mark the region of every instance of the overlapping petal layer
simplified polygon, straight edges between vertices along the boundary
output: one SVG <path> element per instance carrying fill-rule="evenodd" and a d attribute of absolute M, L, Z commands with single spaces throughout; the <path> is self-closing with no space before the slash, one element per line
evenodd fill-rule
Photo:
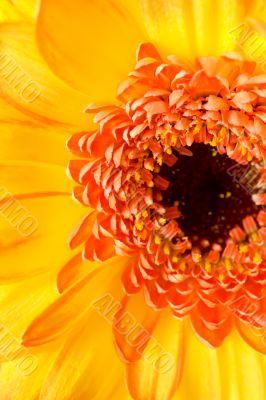
<path fill-rule="evenodd" d="M 1 24 L 0 29 L 0 81 L 1 85 L 0 94 L 7 104 L 13 107 L 13 120 L 16 114 L 16 110 L 22 113 L 29 119 L 33 119 L 40 124 L 52 127 L 56 129 L 60 127 L 70 131 L 81 129 L 88 125 L 88 118 L 82 112 L 89 100 L 84 96 L 72 89 L 54 75 L 45 64 L 40 55 L 34 39 L 34 23 L 19 23 Z M 7 106 L 3 106 L 6 107 L 0 112 L 7 119 L 8 114 L 6 110 Z M 11 120 L 11 112 L 8 119 Z"/>
<path fill-rule="evenodd" d="M 56 73 L 72 85 L 89 94 L 93 101 L 108 101 L 115 97 L 117 85 L 132 67 L 132 58 L 137 44 L 141 41 L 150 40 L 156 45 L 163 54 L 175 54 L 180 61 L 193 63 L 195 56 L 218 56 L 226 52 L 243 49 L 251 59 L 252 38 L 245 40 L 247 33 L 259 34 L 256 18 L 265 19 L 265 8 L 262 1 L 258 0 L 251 1 L 198 1 L 172 0 L 166 2 L 162 0 L 126 1 L 122 0 L 110 1 L 87 2 L 82 0 L 72 5 L 66 0 L 62 0 L 55 2 L 51 0 L 44 0 L 41 4 L 38 21 L 38 38 L 40 47 L 48 63 Z M 244 24 L 244 33 L 239 34 L 238 26 Z M 83 39 L 87 37 L 97 37 L 97 41 Z M 251 16 L 253 20 L 252 26 L 247 21 Z M 71 39 L 67 33 L 72 32 Z M 49 15 L 54 15 L 52 20 Z"/>
<path fill-rule="evenodd" d="M 149 43 L 139 47 L 136 67 L 127 80 L 120 85 L 118 96 L 122 102 L 122 106 L 89 107 L 88 111 L 96 114 L 94 120 L 100 127 L 94 131 L 72 136 L 68 144 L 71 151 L 83 159 L 70 162 L 69 174 L 79 185 L 74 192 L 75 198 L 84 205 L 98 210 L 84 219 L 73 235 L 73 248 L 85 242 L 84 257 L 90 260 L 105 260 L 113 255 L 115 249 L 117 254 L 132 256 L 132 261 L 123 276 L 124 288 L 130 296 L 143 287 L 147 304 L 158 310 L 170 305 L 175 316 L 181 318 L 190 313 L 195 332 L 206 342 L 217 348 L 231 331 L 235 318 L 262 329 L 265 322 L 258 316 L 263 315 L 265 308 L 265 213 L 262 209 L 255 218 L 245 214 L 241 226 L 235 226 L 230 229 L 224 248 L 214 242 L 204 254 L 182 230 L 179 224 L 181 213 L 178 204 L 165 205 L 162 201 L 171 182 L 161 176 L 161 165 L 173 167 L 181 154 L 193 155 L 190 146 L 195 142 L 213 146 L 218 153 L 225 154 L 240 164 L 258 166 L 258 195 L 253 191 L 253 199 L 257 205 L 264 205 L 265 151 L 264 146 L 266 127 L 264 119 L 265 103 L 265 75 L 253 75 L 255 63 L 243 61 L 239 57 L 199 58 L 199 71 L 190 71 L 175 63 L 164 63 L 155 49 Z M 251 332 L 253 339 L 248 342 L 264 353 L 265 348 Z"/>
<path fill-rule="evenodd" d="M 2 214 L 0 239 L 1 259 L 1 308 L 2 320 L 19 341 L 23 331 L 31 324 L 24 337 L 29 352 L 38 358 L 38 369 L 28 376 L 21 374 L 16 361 L 1 360 L 1 395 L 4 400 L 54 400 L 121 399 L 154 400 L 175 399 L 260 400 L 265 397 L 265 359 L 252 348 L 264 353 L 263 331 L 250 329 L 246 324 L 237 324 L 243 340 L 233 331 L 218 349 L 210 349 L 196 338 L 188 321 L 177 321 L 167 312 L 154 311 L 143 303 L 142 293 L 125 299 L 121 292 L 120 275 L 128 295 L 136 293 L 143 282 L 135 258 L 131 263 L 120 260 L 103 266 L 97 262 L 81 261 L 80 249 L 70 252 L 66 245 L 66 237 L 73 226 L 83 217 L 84 209 L 74 205 L 70 198 L 71 183 L 66 180 L 63 167 L 67 158 L 64 146 L 66 135 L 70 132 L 87 129 L 90 121 L 80 113 L 87 102 L 87 98 L 69 88 L 52 74 L 40 57 L 34 43 L 33 25 L 8 25 L 0 27 L 0 71 L 1 102 L 0 119 L 2 133 L 0 139 L 1 184 L 16 197 L 39 222 L 37 232 L 25 240 Z M 40 47 L 48 63 L 59 76 L 81 91 L 89 93 L 90 99 L 100 101 L 113 100 L 117 85 L 132 67 L 132 61 L 136 43 L 150 37 L 164 53 L 175 53 L 187 65 L 195 56 L 218 55 L 236 48 L 258 63 L 258 71 L 263 69 L 263 59 L 265 8 L 263 2 L 204 1 L 203 7 L 198 1 L 143 1 L 142 7 L 138 1 L 74 2 L 45 0 L 41 2 L 38 26 L 38 38 Z M 120 329 L 116 317 L 104 318 L 95 305 L 91 308 L 89 302 L 104 297 L 107 293 L 148 331 L 148 339 L 137 353 L 135 341 Z M 228 323 L 217 324 L 216 317 L 224 316 L 220 309 L 206 309 L 206 295 L 202 298 L 192 319 L 195 331 L 210 344 L 219 345 L 228 331 Z M 15 21 L 33 18 L 35 1 L 1 1 L 0 21 Z M 149 359 L 153 345 L 152 339 L 175 357 L 174 368 L 161 375 Z M 71 148 L 79 157 L 86 146 L 95 154 L 102 155 L 101 141 L 82 132 L 72 139 Z M 108 238 L 87 243 L 86 256 L 99 259 L 109 257 L 112 240 Z M 181 285 L 178 293 L 174 297 L 176 308 L 191 307 L 191 291 Z M 72 246 L 79 245 L 90 231 L 94 215 L 77 229 L 72 237 Z M 112 321 L 117 348 L 122 359 L 127 362 L 128 395 L 124 385 L 123 366 L 116 358 L 112 342 L 110 325 Z M 32 87 L 43 90 L 32 102 L 28 101 L 35 92 L 18 90 L 20 84 L 16 79 L 25 74 Z M 146 301 L 152 304 L 157 301 L 157 288 L 145 292 Z M 238 98 L 238 105 L 245 107 L 253 100 L 243 92 Z M 260 294 L 260 288 L 251 284 L 248 288 L 248 295 L 252 300 Z M 211 96 L 208 107 L 225 106 Z M 121 254 L 128 254 L 130 249 L 117 240 Z M 102 224 L 99 237 L 107 235 L 109 225 Z M 57 285 L 62 296 L 59 300 L 55 285 L 55 274 L 59 271 Z M 109 109 L 99 116 L 109 118 L 116 109 Z M 119 162 L 124 149 L 119 148 L 114 159 Z M 150 273 L 143 259 L 142 272 L 147 277 Z M 102 375 L 108 365 L 112 365 L 112 373 Z M 153 92 L 152 97 L 167 95 L 163 92 Z M 79 188 L 75 196 L 82 201 L 82 192 Z M 259 47 L 253 48 L 254 36 Z M 199 313 L 208 318 L 198 320 Z M 46 344 L 41 346 L 29 347 L 41 342 Z M 159 55 L 152 50 L 151 56 L 155 58 Z M 239 117 L 233 116 L 234 123 L 239 122 Z M 121 232 L 125 235 L 127 230 L 123 225 Z M 91 201 L 97 204 L 97 194 Z M 231 299 L 222 296 L 223 302 Z M 16 77 L 11 70 L 20 73 Z M 81 226 L 82 236 L 77 234 Z M 62 323 L 58 332 L 58 320 Z"/>

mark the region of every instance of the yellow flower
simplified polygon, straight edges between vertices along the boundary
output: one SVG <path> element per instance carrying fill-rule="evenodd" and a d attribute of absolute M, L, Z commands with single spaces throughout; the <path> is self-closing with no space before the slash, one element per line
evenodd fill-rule
<path fill-rule="evenodd" d="M 115 218 L 103 222 L 92 208 L 108 207 L 98 202 L 97 184 L 89 184 L 88 158 L 114 142 L 104 133 L 99 142 L 87 133 L 96 129 L 90 115 L 82 112 L 90 103 L 109 104 L 121 124 L 126 113 L 134 113 L 132 102 L 144 97 L 155 97 L 158 104 L 147 103 L 144 125 L 126 126 L 125 141 L 134 139 L 136 144 L 127 159 L 141 161 L 137 150 L 141 149 L 146 171 L 123 161 L 124 146 L 116 154 L 117 173 L 125 170 L 132 173 L 133 188 L 145 188 L 144 196 L 150 206 L 151 193 L 159 205 L 164 201 L 175 159 L 190 155 L 193 142 L 213 144 L 212 151 L 205 156 L 218 160 L 217 154 L 224 145 L 229 156 L 241 164 L 254 160 L 265 161 L 265 37 L 266 1 L 212 0 L 106 0 L 92 1 L 42 0 L 36 5 L 36 0 L 2 0 L 0 7 L 0 120 L 1 124 L 0 147 L 1 172 L 0 201 L 1 291 L 0 360 L 1 400 L 86 400 L 90 399 L 183 400 L 261 400 L 266 396 L 265 325 L 265 214 L 259 213 L 256 221 L 250 216 L 244 220 L 244 228 L 230 229 L 231 241 L 224 251 L 222 264 L 217 264 L 221 247 L 217 242 L 207 258 L 203 250 L 209 246 L 209 236 L 201 238 L 201 250 L 189 242 L 176 222 L 180 216 L 178 199 L 171 195 L 166 199 L 171 203 L 165 214 L 153 214 L 151 208 L 140 208 L 131 197 L 129 217 L 136 223 L 130 226 Z M 217 299 L 209 284 L 215 265 L 219 288 L 231 287 L 231 294 L 244 287 L 252 304 L 259 304 L 262 320 L 255 311 L 236 305 L 236 319 L 229 302 L 230 316 L 213 312 Z M 199 309 L 190 317 L 183 302 L 192 289 L 183 285 L 181 280 L 191 272 L 191 265 L 183 257 L 180 245 L 191 251 L 193 282 L 205 284 Z M 182 84 L 188 81 L 190 100 L 177 90 L 171 91 L 165 81 L 180 66 Z M 66 148 L 66 141 L 75 158 L 68 170 L 81 185 L 73 194 L 83 204 L 90 198 L 89 208 L 76 204 L 71 197 L 73 184 L 66 174 L 66 167 L 71 156 Z M 180 112 L 179 100 L 189 105 L 175 122 L 177 131 L 183 134 L 178 156 L 172 151 L 180 137 L 173 130 L 173 116 Z M 110 114 L 110 106 L 91 107 L 99 121 Z M 109 174 L 96 161 L 93 179 L 109 179 Z M 156 141 L 138 140 L 148 126 L 156 132 Z M 154 68 L 145 68 L 144 63 L 159 66 L 160 87 L 153 86 Z M 218 194 L 222 204 L 235 198 L 227 188 Z M 119 103 L 116 99 L 117 87 L 131 71 L 135 73 L 120 90 Z M 134 69 L 135 54 L 139 44 L 152 42 L 139 48 L 139 60 L 144 68 Z M 253 194 L 255 207 L 265 204 L 264 193 Z M 164 262 L 167 285 L 156 274 Z M 152 246 L 147 237 L 151 224 L 156 233 Z M 172 283 L 178 289 L 174 296 L 165 294 Z M 131 188 L 119 193 L 119 201 L 124 202 Z M 202 108 L 207 112 L 201 119 L 193 112 Z M 145 283 L 145 302 L 142 292 L 136 293 L 144 279 Z M 235 93 L 235 80 L 246 89 Z M 204 283 L 197 276 L 199 267 L 204 270 Z M 247 326 L 242 323 L 244 317 L 249 321 L 252 313 L 254 322 Z M 86 145 L 86 163 L 78 158 L 84 149 Z M 142 248 L 138 264 L 135 257 L 136 248 Z M 168 60 L 171 64 L 165 75 L 161 72 Z M 111 216 L 121 212 L 121 208 L 113 206 Z M 73 250 L 68 249 L 67 240 L 76 225 L 70 241 Z M 165 97 L 176 110 L 165 108 Z M 113 238 L 119 252 L 113 257 Z M 139 72 L 146 77 L 138 87 Z M 219 111 L 223 116 L 222 124 L 217 124 Z M 142 334 L 143 340 L 136 343 L 136 334 Z M 200 137 L 203 131 L 211 136 L 207 139 Z M 134 236 L 133 255 L 132 242 L 124 240 Z M 162 116 L 169 118 L 167 127 L 163 120 Z M 146 249 L 153 258 L 147 261 Z M 250 63 L 241 62 L 239 54 Z M 188 116 L 194 119 L 188 127 Z M 163 178 L 158 174 L 165 168 Z M 229 291 L 218 292 L 221 297 Z M 245 287 L 241 279 L 249 282 Z M 84 185 L 88 190 L 84 196 Z"/>

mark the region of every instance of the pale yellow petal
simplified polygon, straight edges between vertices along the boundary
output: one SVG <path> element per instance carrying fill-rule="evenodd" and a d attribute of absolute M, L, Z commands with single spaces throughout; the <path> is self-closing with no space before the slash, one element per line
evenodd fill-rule
<path fill-rule="evenodd" d="M 12 0 L 14 1 L 6 0 L 1 0 L 0 13 L 0 23 L 5 22 L 18 21 L 22 20 L 33 19 L 35 15 L 35 12 L 38 0 Z"/>
<path fill-rule="evenodd" d="M 68 164 L 70 158 L 70 154 L 66 147 L 66 142 L 69 136 L 65 130 L 61 128 L 45 127 L 33 121 L 27 121 L 12 119 L 12 117 L 1 120 L 1 115 L 0 118 L 0 128 L 1 132 L 0 139 L 0 162 L 9 161 L 40 162 L 46 164 L 60 165 L 64 167 Z"/>
<path fill-rule="evenodd" d="M 50 269 L 60 269 L 74 255 L 67 245 L 68 237 L 71 231 L 84 215 L 86 211 L 72 200 L 71 196 L 72 182 L 66 177 L 65 168 L 46 164 L 15 162 L 6 163 L 0 166 L 1 176 L 0 232 L 0 245 L 1 249 L 0 260 L 0 278 L 3 282 L 27 277 L 29 273 L 43 272 Z"/>
<path fill-rule="evenodd" d="M 59 126 L 69 131 L 75 131 L 88 128 L 90 119 L 87 114 L 83 112 L 89 101 L 85 96 L 72 89 L 53 74 L 40 55 L 35 42 L 34 29 L 34 24 L 26 23 L 28 24 L 3 24 L 0 28 L 0 94 L 7 104 L 11 105 L 14 109 L 19 111 L 30 119 L 55 128 Z"/>

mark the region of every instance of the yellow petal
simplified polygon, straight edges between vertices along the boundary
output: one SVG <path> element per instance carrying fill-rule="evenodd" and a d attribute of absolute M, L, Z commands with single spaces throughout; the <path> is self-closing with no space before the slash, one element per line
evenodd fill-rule
<path fill-rule="evenodd" d="M 27 120 L 17 120 L 14 111 L 12 116 L 8 117 L 8 110 L 6 108 L 6 104 L 1 104 L 0 119 L 0 127 L 1 131 L 0 142 L 0 162 L 7 161 L 32 161 L 50 164 L 60 165 L 65 167 L 69 161 L 70 155 L 69 151 L 66 148 L 66 142 L 69 136 L 63 128 L 44 127 L 33 121 Z"/>
<path fill-rule="evenodd" d="M 39 400 L 69 399 L 76 398 L 81 400 L 99 398 L 97 399 L 107 400 L 111 398 L 122 400 L 128 398 L 124 380 L 124 366 L 117 358 L 112 341 L 112 334 L 110 325 L 100 316 L 92 312 L 83 320 L 71 335 L 66 342 L 47 378 L 45 377 L 43 386 Z M 119 386 L 119 397 L 114 395 Z M 112 366 L 106 374 L 106 366 Z"/>
<path fill-rule="evenodd" d="M 131 70 L 134 60 L 134 55 L 138 42 L 148 40 L 154 43 L 164 55 L 175 54 L 180 61 L 192 63 L 196 56 L 220 55 L 235 50 L 237 46 L 233 33 L 236 28 L 250 17 L 254 18 L 260 9 L 260 0 L 201 0 L 141 0 L 128 2 L 124 0 L 89 2 L 82 0 L 71 4 L 65 0 L 56 1 L 50 0 L 42 0 L 38 21 L 37 35 L 41 50 L 52 69 L 61 77 L 72 85 L 89 94 L 93 101 L 109 101 L 115 97 L 117 85 Z M 265 6 L 261 13 L 265 16 Z"/>
<path fill-rule="evenodd" d="M 121 297 L 121 287 L 120 276 L 123 269 L 128 262 L 126 257 L 116 257 L 99 266 L 93 271 L 63 294 L 41 314 L 36 318 L 27 330 L 24 336 L 24 343 L 28 346 L 34 346 L 51 341 L 58 337 L 67 331 L 82 317 L 87 313 L 90 308 L 92 303 L 96 301 L 107 293 L 117 292 Z"/>
<path fill-rule="evenodd" d="M 37 398 L 41 400 L 51 400 L 65 398 L 83 400 L 93 397 L 103 399 L 115 398 L 123 400 L 130 400 L 125 387 L 123 376 L 124 365 L 117 358 L 112 341 L 111 325 L 98 311 L 96 306 L 91 307 L 91 302 L 98 302 L 98 298 L 111 293 L 115 296 L 121 295 L 121 290 L 117 290 L 119 285 L 112 285 L 112 279 L 107 279 L 110 273 L 118 273 L 119 268 L 118 257 L 113 262 L 106 265 L 105 276 L 101 276 L 105 285 L 101 285 L 96 280 L 91 287 L 87 287 L 87 296 L 79 298 L 79 305 L 88 311 L 79 321 L 71 332 L 60 336 L 60 340 L 41 347 L 31 348 L 24 347 L 26 351 L 37 359 L 37 368 L 29 374 L 23 374 L 20 367 L 21 361 L 19 357 L 15 361 L 2 365 L 0 372 L 0 378 L 4 383 L 1 387 L 1 395 L 14 400 L 32 400 Z M 16 285 L 16 291 L 10 291 L 5 301 L 9 308 L 4 304 L 7 309 L 3 316 L 9 315 L 15 317 L 19 312 L 23 312 L 23 321 L 35 316 L 38 304 L 42 302 L 42 306 L 51 299 L 51 294 L 46 297 L 45 295 L 54 291 L 47 283 L 51 281 L 46 276 L 42 283 L 42 291 L 35 290 L 29 295 L 30 282 L 25 285 L 25 291 L 21 290 L 22 285 Z M 107 365 L 112 365 L 112 369 L 106 375 L 103 382 L 102 375 Z M 78 312 L 72 302 L 71 322 Z M 64 314 L 67 321 L 71 308 L 64 308 Z M 17 301 L 14 297 L 12 303 L 11 300 L 14 293 L 19 294 Z M 31 284 L 36 284 L 36 280 L 30 280 Z M 60 309 L 57 315 L 60 320 Z M 54 323 L 62 321 L 54 319 Z M 42 299 L 36 299 L 39 294 Z M 120 282 L 116 278 L 115 282 Z M 46 302 L 42 301 L 46 298 Z"/>
<path fill-rule="evenodd" d="M 9 333 L 13 335 L 17 342 L 21 343 L 21 338 L 26 328 L 35 317 L 39 314 L 47 307 L 49 303 L 53 302 L 58 296 L 54 282 L 56 271 L 47 271 L 43 274 L 35 277 L 31 276 L 19 282 L 7 285 L 3 285 L 1 288 L 1 298 L 0 302 L 1 312 L 1 321 Z M 1 352 L 1 359 L 3 355 Z"/>
<path fill-rule="evenodd" d="M 34 40 L 34 24 L 26 23 L 28 24 L 2 24 L 0 31 L 0 94 L 3 99 L 16 110 L 26 115 L 28 119 L 32 119 L 45 125 L 49 125 L 55 128 L 59 127 L 63 127 L 69 131 L 76 131 L 80 129 L 88 128 L 90 119 L 83 111 L 89 102 L 88 99 L 68 86 L 55 76 L 49 69 L 40 55 Z"/>
<path fill-rule="evenodd" d="M 25 194 L 50 192 L 51 193 L 55 192 L 71 196 L 73 185 L 67 176 L 65 166 L 32 161 L 8 160 L 2 162 L 0 165 L 1 181 L 2 187 L 4 187 L 15 196 Z M 86 210 L 83 209 L 84 214 Z"/>
<path fill-rule="evenodd" d="M 255 6 L 256 1 L 236 0 L 205 0 L 201 1 L 195 0 L 172 0 L 168 1 L 160 0 L 144 0 L 144 16 L 145 24 L 151 40 L 161 49 L 167 54 L 172 53 L 188 60 L 193 60 L 193 57 L 201 55 L 220 55 L 225 52 L 232 51 L 235 47 L 233 38 L 230 35 L 230 31 L 244 21 Z"/>
<path fill-rule="evenodd" d="M 260 20 L 258 21 L 262 21 L 266 22 L 266 5 L 265 0 L 257 0 L 252 3 L 253 5 L 251 12 L 251 16 L 254 18 Z"/>
<path fill-rule="evenodd" d="M 219 348 L 215 349 L 210 348 L 197 339 L 190 326 L 186 324 L 185 336 L 186 338 L 183 371 L 180 385 L 176 395 L 172 400 L 184 400 L 188 399 L 207 400 L 257 400 L 264 399 L 266 395 L 265 391 L 266 387 L 265 377 L 266 371 L 266 359 L 245 343 L 235 331 L 232 331 Z"/>
<path fill-rule="evenodd" d="M 264 323 L 264 327 L 262 324 L 262 328 L 255 328 L 251 325 L 242 323 L 241 321 L 237 320 L 236 321 L 236 326 L 240 335 L 247 343 L 249 345 L 254 349 L 263 354 L 266 355 L 266 338 L 265 321 Z M 265 320 L 265 316 L 264 314 L 264 318 Z M 263 314 L 262 317 L 263 319 Z"/>
<path fill-rule="evenodd" d="M 261 13 L 260 19 L 256 18 L 249 18 L 244 22 L 240 24 L 230 31 L 230 36 L 234 39 L 237 51 L 241 52 L 245 58 L 256 62 L 257 64 L 258 73 L 265 73 L 266 69 L 266 27 L 265 14 Z"/>
<path fill-rule="evenodd" d="M 34 17 L 36 6 L 38 0 L 15 0 L 11 1 L 9 0 L 1 0 L 0 15 L 0 22 L 8 22 L 28 19 L 32 19 Z"/>
<path fill-rule="evenodd" d="M 161 311 L 159 321 L 153 330 L 152 335 L 144 351 L 140 360 L 134 363 L 129 364 L 127 371 L 127 378 L 129 390 L 132 397 L 137 400 L 171 400 L 177 389 L 182 371 L 182 367 L 184 347 L 183 322 L 174 318 L 170 312 Z"/>
<path fill-rule="evenodd" d="M 185 337 L 184 361 L 183 365 L 181 381 L 177 394 L 173 399 L 184 400 L 188 399 L 207 400 L 222 400 L 221 386 L 222 382 L 216 350 L 209 347 L 201 342 L 196 336 L 188 319 L 185 323 L 185 329 L 184 333 Z"/>
<path fill-rule="evenodd" d="M 35 316 L 42 312 L 44 308 L 58 296 L 54 285 L 55 273 L 47 273 L 34 278 L 30 277 L 22 282 L 5 286 L 1 286 L 1 299 L 0 303 L 1 311 L 0 342 L 0 349 L 1 367 L 0 371 L 1 389 L 1 397 L 4 399 L 25 399 L 30 400 L 35 399 L 40 389 L 40 384 L 43 380 L 53 362 L 60 348 L 60 344 L 48 349 L 51 353 L 47 357 L 47 349 L 43 349 L 36 354 L 33 349 L 27 349 L 21 345 L 21 338 L 23 333 L 30 322 Z"/>
<path fill-rule="evenodd" d="M 0 281 L 19 279 L 27 277 L 29 273 L 43 272 L 49 269 L 58 269 L 64 266 L 73 254 L 66 244 L 69 234 L 73 228 L 84 215 L 85 210 L 73 201 L 71 197 L 71 183 L 66 176 L 65 167 L 53 166 L 42 164 L 17 162 L 17 166 L 12 163 L 1 164 L 1 194 L 0 217 L 0 245 L 1 249 L 0 260 Z"/>
<path fill-rule="evenodd" d="M 222 376 L 222 382 L 223 398 L 230 400 L 260 400 L 266 398 L 266 357 L 257 352 L 243 340 L 236 332 L 232 332 L 225 341 L 222 347 L 217 351 L 218 353 L 220 369 Z"/>
<path fill-rule="evenodd" d="M 22 358 L 12 362 L 6 362 L 1 365 L 0 373 L 1 385 L 1 393 L 2 399 L 11 400 L 34 400 L 39 399 L 39 395 L 43 384 L 44 378 L 53 366 L 63 343 L 57 343 L 43 348 L 37 352 L 35 349 L 26 350 L 29 351 L 24 356 L 22 352 Z M 28 363 L 29 365 L 31 360 L 37 360 L 36 367 L 26 368 Z"/>
<path fill-rule="evenodd" d="M 113 100 L 116 94 L 118 83 L 126 78 L 127 74 L 134 65 L 135 54 L 138 42 L 145 41 L 145 37 L 136 23 L 127 11 L 116 1 L 101 0 L 97 1 L 80 0 L 73 2 L 66 0 L 45 0 L 41 2 L 38 22 L 37 35 L 40 47 L 50 67 L 62 78 L 78 89 L 89 94 L 92 101 L 106 101 Z"/>

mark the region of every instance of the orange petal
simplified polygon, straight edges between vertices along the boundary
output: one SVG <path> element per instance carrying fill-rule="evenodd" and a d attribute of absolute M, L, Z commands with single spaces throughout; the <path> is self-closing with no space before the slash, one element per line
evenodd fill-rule
<path fill-rule="evenodd" d="M 97 239 L 93 236 L 90 236 L 85 245 L 85 248 L 83 253 L 84 259 L 94 261 L 105 261 L 115 256 L 115 252 L 114 241 L 112 238 L 103 238 Z"/>
<path fill-rule="evenodd" d="M 71 258 L 63 267 L 58 274 L 57 279 L 57 288 L 60 293 L 62 293 L 68 289 L 94 270 L 98 268 L 99 264 L 96 262 L 91 263 L 82 260 L 81 253 L 78 254 Z"/>
<path fill-rule="evenodd" d="M 199 302 L 197 306 L 192 310 L 191 315 L 191 321 L 195 332 L 202 341 L 211 346 L 216 347 L 220 346 L 225 338 L 230 332 L 232 327 L 232 322 L 228 312 L 225 307 L 221 306 L 212 309 L 208 307 L 201 302 Z"/>
<path fill-rule="evenodd" d="M 156 325 L 159 315 L 145 304 L 143 293 L 129 297 L 125 297 L 121 303 L 121 305 L 114 316 L 113 329 L 117 351 L 124 362 L 134 362 L 140 359 Z"/>
<path fill-rule="evenodd" d="M 69 239 L 69 245 L 71 249 L 73 249 L 77 247 L 85 241 L 91 233 L 94 222 L 97 216 L 96 211 L 92 211 L 86 216 L 85 216 L 72 233 Z"/>

